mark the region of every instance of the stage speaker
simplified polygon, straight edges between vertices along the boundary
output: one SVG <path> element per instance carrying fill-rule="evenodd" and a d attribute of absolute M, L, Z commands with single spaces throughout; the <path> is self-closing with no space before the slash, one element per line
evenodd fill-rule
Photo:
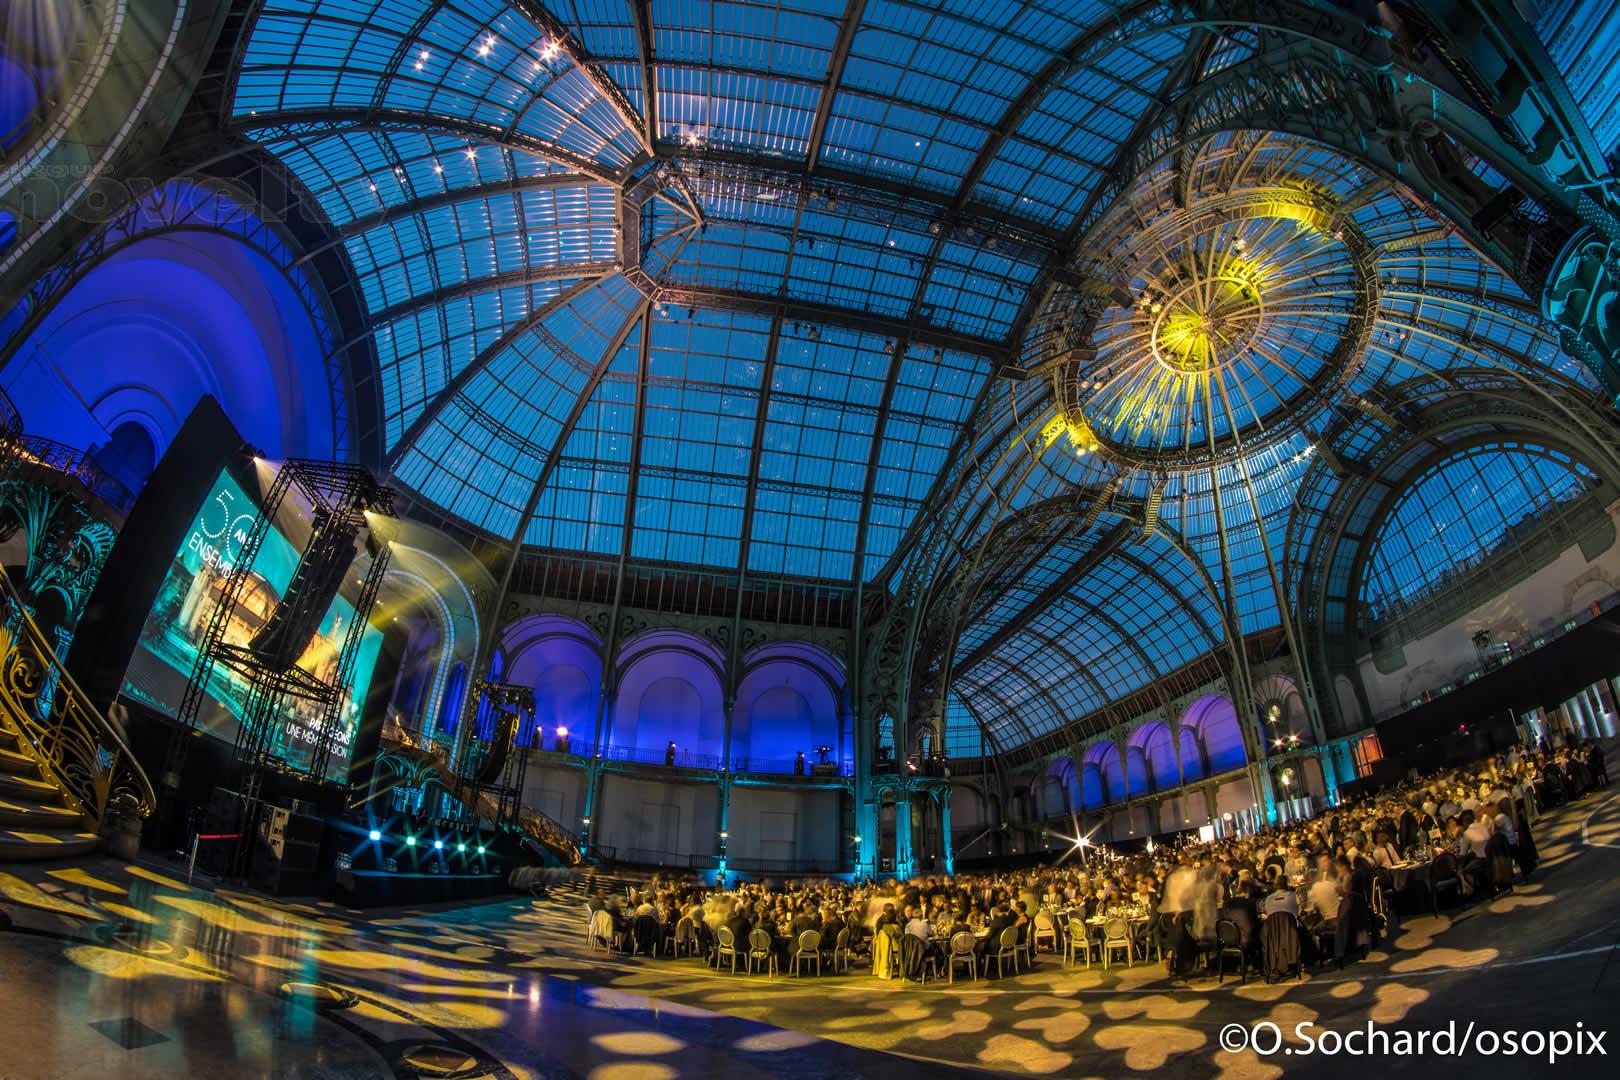
<path fill-rule="evenodd" d="M 315 889 L 324 824 L 320 818 L 298 814 L 287 808 L 271 806 L 262 808 L 253 854 L 251 880 L 254 886 L 274 895 L 311 895 Z"/>
<path fill-rule="evenodd" d="M 250 643 L 250 650 L 274 671 L 287 671 L 297 662 L 317 632 L 357 554 L 355 544 L 359 529 L 352 525 L 335 525 L 321 519 L 318 511 L 316 525 L 310 546 L 301 559 L 285 594 Z"/>

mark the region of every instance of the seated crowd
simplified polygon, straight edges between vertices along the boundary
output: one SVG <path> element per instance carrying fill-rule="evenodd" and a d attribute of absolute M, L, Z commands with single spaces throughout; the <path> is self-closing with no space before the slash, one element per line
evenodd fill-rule
<path fill-rule="evenodd" d="M 1030 964 L 1040 947 L 1087 957 L 1100 941 L 1064 948 L 1071 927 L 1112 935 L 1129 926 L 1130 952 L 1162 955 L 1173 978 L 1191 974 L 1200 962 L 1234 950 L 1271 974 L 1318 959 L 1352 960 L 1389 931 L 1400 907 L 1435 907 L 1446 893 L 1461 901 L 1492 895 L 1533 872 L 1538 860 L 1531 828 L 1540 813 L 1608 784 L 1602 751 L 1591 742 L 1554 751 L 1517 750 L 1328 810 L 1310 820 L 1207 843 L 1189 842 L 1127 855 L 1092 847 L 1051 866 L 898 882 L 840 881 L 748 882 L 727 890 L 656 876 L 627 900 L 596 894 L 589 901 L 593 937 L 606 945 L 644 954 L 692 952 L 719 964 L 726 939 L 737 955 L 770 953 L 784 970 L 795 953 L 808 947 L 836 962 L 876 956 L 875 972 L 910 974 L 915 963 L 943 964 L 951 939 L 970 934 L 978 966 L 986 967 L 1010 927 Z M 876 939 L 884 934 L 894 943 L 917 938 L 922 947 L 890 948 Z"/>

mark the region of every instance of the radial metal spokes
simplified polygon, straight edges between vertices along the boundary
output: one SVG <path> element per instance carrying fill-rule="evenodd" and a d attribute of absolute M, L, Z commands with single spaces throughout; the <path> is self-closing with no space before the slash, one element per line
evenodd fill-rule
<path fill-rule="evenodd" d="M 1145 250 L 1135 277 L 1140 302 L 1131 310 L 1111 310 L 1096 329 L 1096 364 L 1079 381 L 1080 402 L 1094 430 L 1117 445 L 1155 451 L 1211 444 L 1245 430 L 1266 431 L 1297 399 L 1336 375 L 1327 369 L 1363 298 L 1341 239 L 1294 218 L 1255 218 L 1215 221 L 1190 238 Z"/>

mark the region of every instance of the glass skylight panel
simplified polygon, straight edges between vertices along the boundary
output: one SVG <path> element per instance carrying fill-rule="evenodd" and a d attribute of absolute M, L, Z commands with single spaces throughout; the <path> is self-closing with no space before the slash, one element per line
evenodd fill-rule
<path fill-rule="evenodd" d="M 617 554 L 622 545 L 623 514 L 628 488 L 628 468 L 585 462 L 560 462 L 537 503 L 536 512 L 525 538 L 525 544 L 605 555 Z"/>
<path fill-rule="evenodd" d="M 268 0 L 247 47 L 234 105 L 236 115 L 254 117 L 337 108 L 398 110 L 515 131 L 612 168 L 624 165 L 640 146 L 615 108 L 577 67 L 505 0 L 450 0 L 432 5 L 406 0 L 361 0 L 324 4 L 315 13 L 299 0 Z"/>
<path fill-rule="evenodd" d="M 689 318 L 684 311 L 654 320 L 645 400 L 641 462 L 644 471 L 637 494 L 631 554 L 647 558 L 705 565 L 736 566 L 738 559 L 756 415 L 764 371 L 770 321 L 752 316 L 703 311 Z"/>
<path fill-rule="evenodd" d="M 631 549 L 632 557 L 699 565 L 736 566 L 740 558 L 739 547 L 747 485 L 745 479 L 710 475 L 704 476 L 648 470 L 639 477 Z"/>
<path fill-rule="evenodd" d="M 665 270 L 664 277 L 671 282 L 771 294 L 781 286 L 782 272 L 791 241 L 786 234 L 771 229 L 738 225 L 717 220 L 695 235 L 682 247 L 680 257 Z"/>
<path fill-rule="evenodd" d="M 1151 106 L 1165 70 L 1185 49 L 1185 33 L 1177 32 L 1134 37 L 1128 45 L 1111 42 L 1088 55 L 1088 62 L 1074 67 L 1020 124 L 1015 135 L 1000 150 L 980 186 L 985 198 L 1006 208 L 1060 226 L 1066 226 L 1082 206 L 1102 170 L 1108 168 L 1137 121 Z"/>
<path fill-rule="evenodd" d="M 660 141 L 698 147 L 733 148 L 791 157 L 803 157 L 821 94 L 817 85 L 743 73 L 661 64 L 658 69 L 658 120 Z"/>
<path fill-rule="evenodd" d="M 1576 497 L 1589 489 L 1588 472 L 1561 454 L 1536 448 L 1499 446 L 1477 448 L 1446 460 L 1409 486 L 1383 524 L 1369 556 L 1365 598 L 1375 609 L 1419 595 L 1459 570 L 1479 563 L 1517 538 L 1535 536 L 1538 521 L 1559 503 Z"/>
<path fill-rule="evenodd" d="M 1034 265 L 1000 255 L 988 246 L 970 246 L 952 242 L 944 245 L 923 299 L 935 312 L 934 321 L 955 329 L 992 338 L 1001 338 L 1007 334 L 1040 268 Z"/>
<path fill-rule="evenodd" d="M 760 465 L 760 477 L 765 480 L 819 488 L 824 487 L 859 493 L 864 489 L 871 441 L 876 428 L 883 385 L 882 372 L 867 368 L 866 378 L 857 378 L 849 371 L 860 354 L 854 349 L 800 341 L 782 341 L 770 394 Z"/>
<path fill-rule="evenodd" d="M 879 573 L 896 551 L 905 531 L 915 516 L 918 508 L 918 503 L 899 500 L 874 499 L 869 507 L 865 541 L 865 561 L 862 570 L 863 579 L 869 581 Z"/>
<path fill-rule="evenodd" d="M 505 348 L 473 376 L 408 449 L 396 471 L 402 481 L 477 528 L 511 536 L 533 484 L 562 435 L 564 421 L 588 383 L 589 369 L 604 352 L 609 339 L 632 317 L 634 291 L 620 279 L 610 279 L 583 292 Z M 489 513 L 480 512 L 455 485 L 461 483 L 494 499 Z M 433 492 L 447 492 L 454 498 L 442 498 Z"/>
<path fill-rule="evenodd" d="M 986 752 L 982 732 L 974 713 L 961 695 L 953 691 L 947 694 L 942 717 L 943 737 L 942 748 L 949 758 L 980 757 Z"/>
<path fill-rule="evenodd" d="M 749 570 L 814 578 L 847 579 L 852 578 L 860 493 L 843 493 L 797 486 L 789 487 L 762 483 L 757 496 L 755 519 L 756 535 L 750 550 Z"/>
<path fill-rule="evenodd" d="M 622 547 L 624 518 L 635 425 L 636 379 L 640 350 L 641 320 L 632 314 L 637 321 L 629 328 L 617 355 L 610 360 L 592 396 L 581 409 L 571 435 L 558 451 L 560 457 L 536 503 L 535 514 L 524 539 L 527 544 L 613 555 Z"/>
<path fill-rule="evenodd" d="M 843 2 L 761 4 L 688 2 L 659 6 L 654 21 L 655 54 L 661 61 L 730 68 L 818 81 L 824 79 L 844 9 Z"/>
<path fill-rule="evenodd" d="M 868 96 L 842 87 L 834 102 L 821 157 L 828 164 L 914 183 L 921 187 L 943 192 L 953 192 L 970 166 L 985 133 L 980 129 L 930 111 L 909 107 L 894 100 Z"/>
<path fill-rule="evenodd" d="M 386 448 L 391 449 L 427 403 L 484 350 L 494 345 L 502 335 L 559 295 L 569 282 L 545 282 L 532 287 L 511 288 L 452 299 L 436 308 L 419 310 L 377 329 L 373 337 L 378 356 L 383 392 Z"/>
<path fill-rule="evenodd" d="M 634 6 L 632 0 L 546 0 L 548 8 L 580 38 L 587 52 L 598 61 L 636 57 L 637 53 Z"/>

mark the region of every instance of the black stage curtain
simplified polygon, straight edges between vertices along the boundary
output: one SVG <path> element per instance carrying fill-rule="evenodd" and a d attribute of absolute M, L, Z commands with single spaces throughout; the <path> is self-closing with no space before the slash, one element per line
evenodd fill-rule
<path fill-rule="evenodd" d="M 95 705 L 105 710 L 116 696 L 159 589 L 190 524 L 222 468 L 227 462 L 240 473 L 251 468 L 251 453 L 215 399 L 204 396 L 191 413 L 136 500 L 81 617 L 66 662 L 69 669 Z"/>

